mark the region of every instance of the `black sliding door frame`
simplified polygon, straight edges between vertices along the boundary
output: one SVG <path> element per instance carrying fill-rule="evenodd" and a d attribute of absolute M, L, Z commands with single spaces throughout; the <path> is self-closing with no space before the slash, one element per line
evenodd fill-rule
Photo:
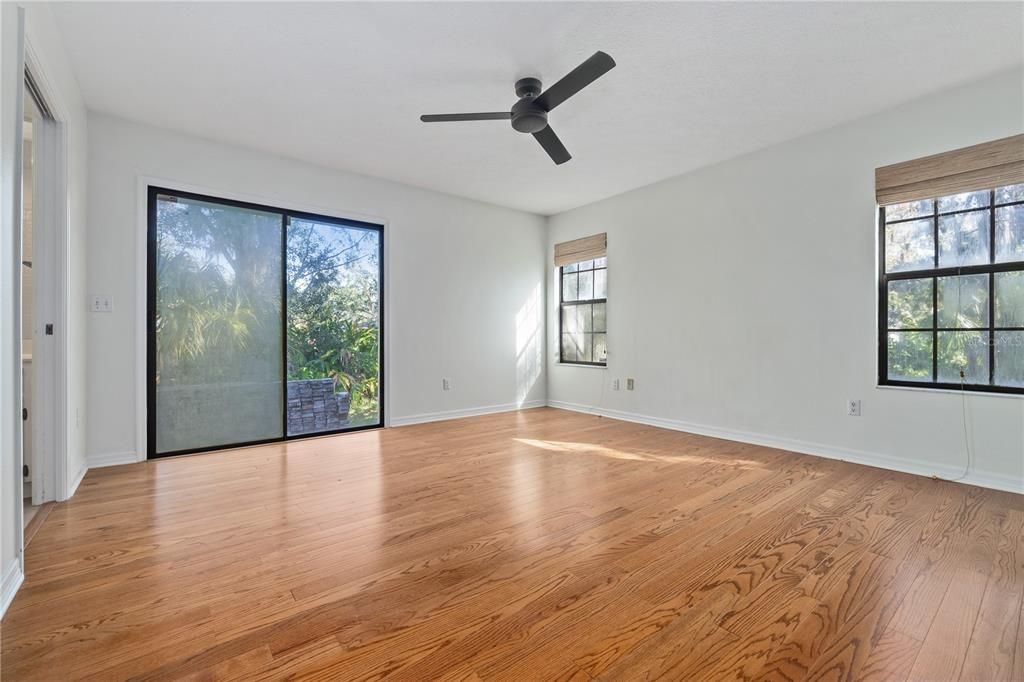
<path fill-rule="evenodd" d="M 149 185 L 147 201 L 147 290 L 146 333 L 147 355 L 147 459 L 152 459 L 319 437 L 382 428 L 385 422 L 385 279 L 384 226 L 380 224 L 330 216 Z M 282 435 L 279 437 L 157 453 L 156 438 L 156 371 L 157 345 L 156 330 L 158 237 L 157 232 L 157 202 L 159 194 L 237 208 L 281 215 L 281 267 Z M 379 359 L 377 399 L 378 403 L 378 419 L 376 423 L 310 433 L 288 435 L 288 354 L 287 331 L 288 312 L 287 289 L 288 274 L 287 259 L 288 228 L 293 219 L 376 232 L 378 253 L 378 347 Z"/>

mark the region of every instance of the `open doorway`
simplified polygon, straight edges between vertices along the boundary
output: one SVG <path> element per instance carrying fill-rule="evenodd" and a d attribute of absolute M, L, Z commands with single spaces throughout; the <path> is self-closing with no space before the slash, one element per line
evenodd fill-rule
<path fill-rule="evenodd" d="M 53 324 L 44 320 L 51 309 L 52 283 L 55 279 L 52 230 L 47 218 L 54 213 L 46 205 L 53 197 L 45 188 L 54 176 L 52 165 L 53 155 L 46 152 L 52 145 L 54 119 L 30 75 L 26 72 L 23 119 L 21 257 L 21 326 L 22 422 L 23 426 L 22 469 L 23 524 L 26 545 L 48 510 L 47 503 L 55 499 L 53 485 L 44 480 L 53 469 L 53 438 L 45 433 L 54 429 L 53 416 L 57 397 L 48 378 L 53 376 L 54 361 L 51 348 L 42 337 L 53 335 Z"/>

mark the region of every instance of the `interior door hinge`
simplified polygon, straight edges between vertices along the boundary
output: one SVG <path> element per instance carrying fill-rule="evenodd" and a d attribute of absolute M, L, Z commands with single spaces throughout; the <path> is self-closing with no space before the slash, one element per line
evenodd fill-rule
<path fill-rule="evenodd" d="M 29 477 L 29 466 L 27 465 L 23 465 L 23 475 L 24 479 Z"/>
<path fill-rule="evenodd" d="M 23 421 L 27 421 L 28 419 L 28 409 L 23 407 L 22 414 Z"/>

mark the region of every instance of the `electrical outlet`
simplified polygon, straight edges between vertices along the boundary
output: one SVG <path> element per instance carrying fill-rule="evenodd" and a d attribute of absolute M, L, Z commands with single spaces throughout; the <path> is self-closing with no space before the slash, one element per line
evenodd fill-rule
<path fill-rule="evenodd" d="M 861 416 L 861 400 L 847 400 L 847 416 Z"/>
<path fill-rule="evenodd" d="M 616 391 L 620 390 L 620 379 L 616 378 L 612 380 L 612 390 Z"/>
<path fill-rule="evenodd" d="M 95 295 L 91 297 L 91 303 L 90 307 L 92 312 L 112 312 L 113 308 L 112 297 L 108 295 Z"/>
<path fill-rule="evenodd" d="M 632 378 L 627 378 L 626 381 L 626 389 L 630 391 L 634 390 L 634 379 Z"/>
<path fill-rule="evenodd" d="M 451 390 L 452 386 L 450 378 L 442 378 L 442 388 L 445 392 Z"/>

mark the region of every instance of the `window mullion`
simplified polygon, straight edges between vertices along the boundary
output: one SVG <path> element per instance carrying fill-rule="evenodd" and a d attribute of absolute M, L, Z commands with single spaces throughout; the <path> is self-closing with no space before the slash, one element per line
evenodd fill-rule
<path fill-rule="evenodd" d="M 933 318 L 932 323 L 932 381 L 938 384 L 938 372 L 937 368 L 938 364 L 937 360 L 938 356 L 938 339 L 937 296 L 938 276 L 932 276 L 932 314 Z M 933 260 L 934 268 L 938 271 L 939 265 L 940 242 L 938 210 L 937 199 L 932 199 L 932 206 L 933 236 Z"/>
<path fill-rule="evenodd" d="M 989 273 L 988 300 L 989 345 L 989 374 L 988 381 L 989 385 L 995 385 L 995 294 L 994 281 L 995 275 L 994 271 Z M 989 231 L 990 241 L 989 245 L 990 255 L 990 263 L 994 265 L 996 256 L 995 221 L 995 190 L 993 189 L 990 195 L 990 220 Z"/>
<path fill-rule="evenodd" d="M 889 380 L 888 371 L 888 346 L 889 334 L 887 330 L 888 326 L 888 279 L 885 265 L 886 261 L 886 245 L 887 233 L 886 210 L 884 206 L 879 206 L 878 211 L 878 265 L 879 283 L 877 320 L 879 337 L 878 348 L 878 363 L 877 372 L 879 383 L 884 383 Z"/>
<path fill-rule="evenodd" d="M 995 274 L 993 271 L 989 276 L 988 304 L 989 330 L 989 385 L 995 385 L 995 345 L 996 341 L 995 330 L 995 293 L 994 282 Z"/>
<path fill-rule="evenodd" d="M 932 313 L 933 317 L 932 324 L 933 348 L 932 359 L 932 376 L 933 382 L 938 382 L 937 364 L 938 348 L 938 330 L 937 307 L 937 277 L 932 277 Z M 938 251 L 938 246 L 936 241 L 936 251 Z"/>

